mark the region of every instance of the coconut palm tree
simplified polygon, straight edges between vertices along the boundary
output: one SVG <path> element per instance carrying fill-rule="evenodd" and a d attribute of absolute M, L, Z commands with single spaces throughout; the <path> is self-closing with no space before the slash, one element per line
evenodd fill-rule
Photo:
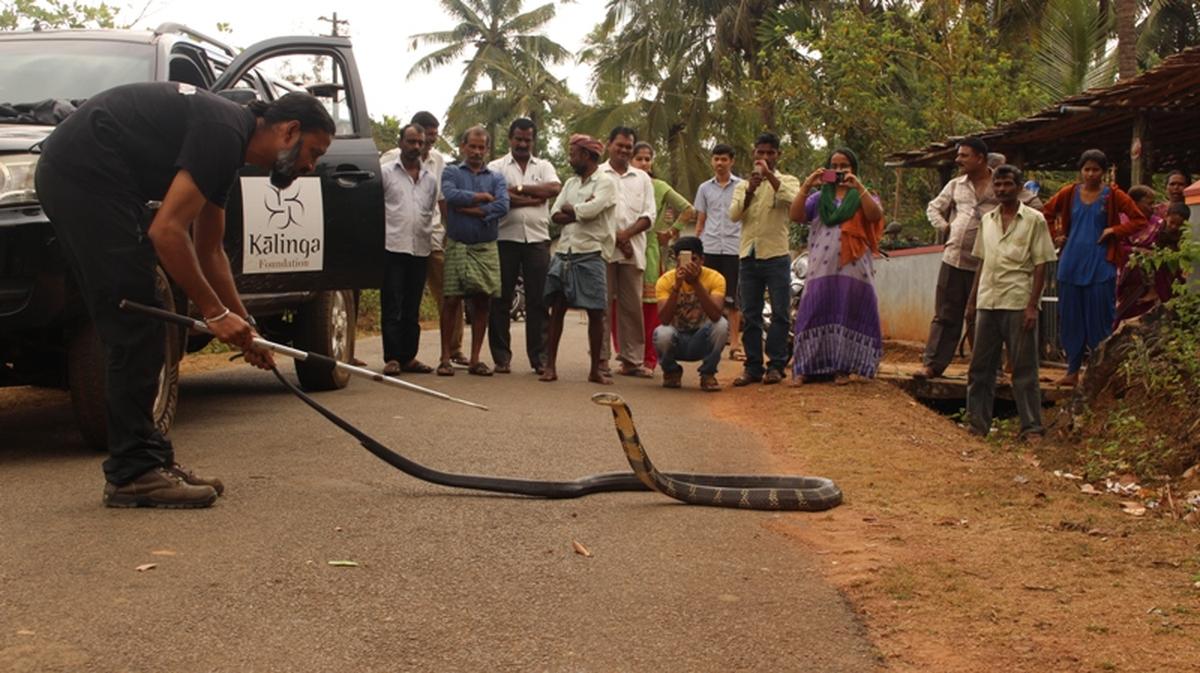
<path fill-rule="evenodd" d="M 1045 92 L 1050 100 L 1058 100 L 1087 89 L 1112 84 L 1116 74 L 1115 52 L 1109 48 L 1109 40 L 1114 28 L 1113 16 L 1107 8 L 1094 0 L 1048 0 L 1042 17 L 1036 52 L 1037 66 L 1033 75 L 1035 83 Z"/>
<path fill-rule="evenodd" d="M 422 45 L 437 45 L 441 47 L 417 60 L 408 74 L 409 79 L 452 63 L 464 56 L 468 56 L 462 71 L 463 79 L 455 99 L 467 99 L 474 93 L 481 77 L 487 77 L 491 91 L 518 91 L 521 80 L 532 81 L 545 76 L 546 66 L 564 62 L 572 56 L 568 51 L 541 31 L 555 15 L 555 4 L 551 2 L 521 13 L 522 0 L 438 0 L 443 9 L 459 22 L 451 30 L 418 34 L 411 37 L 413 50 Z M 447 125 L 458 128 L 464 121 L 447 116 Z"/>

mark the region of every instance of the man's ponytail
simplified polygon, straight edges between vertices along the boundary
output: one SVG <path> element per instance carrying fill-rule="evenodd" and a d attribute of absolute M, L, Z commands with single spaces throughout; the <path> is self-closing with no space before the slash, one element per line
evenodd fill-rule
<path fill-rule="evenodd" d="M 309 94 L 301 92 L 291 92 L 270 103 L 259 100 L 251 101 L 246 107 L 256 116 L 263 119 L 266 124 L 274 124 L 284 122 L 299 121 L 301 132 L 323 131 L 333 136 L 336 132 L 336 126 L 331 116 L 319 99 Z"/>

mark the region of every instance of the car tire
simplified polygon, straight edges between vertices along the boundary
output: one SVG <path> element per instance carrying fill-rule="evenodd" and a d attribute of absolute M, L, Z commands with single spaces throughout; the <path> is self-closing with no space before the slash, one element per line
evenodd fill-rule
<path fill-rule="evenodd" d="M 354 356 L 355 333 L 355 304 L 352 290 L 322 291 L 317 297 L 296 311 L 293 341 L 296 348 L 328 356 L 345 363 L 350 363 Z M 295 371 L 303 388 L 312 391 L 324 391 L 344 388 L 349 382 L 350 374 L 322 363 L 295 360 Z"/>
<path fill-rule="evenodd" d="M 73 336 L 69 342 L 67 356 L 67 377 L 72 406 L 78 429 L 85 443 L 96 451 L 107 451 L 106 355 L 94 323 L 88 321 Z M 154 403 L 153 416 L 156 428 L 165 435 L 172 426 L 178 403 L 179 370 L 184 334 L 180 328 L 168 325 L 165 329 L 165 354 L 164 363 L 159 375 L 158 389 Z M 177 306 L 165 273 L 159 268 L 156 281 L 164 309 L 173 312 Z"/>

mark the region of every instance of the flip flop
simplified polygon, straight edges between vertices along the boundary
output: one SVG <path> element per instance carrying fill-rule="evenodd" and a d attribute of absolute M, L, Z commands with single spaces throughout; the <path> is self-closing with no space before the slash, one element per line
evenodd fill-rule
<path fill-rule="evenodd" d="M 411 373 L 423 373 L 425 374 L 434 372 L 434 368 L 427 365 L 417 360 L 413 360 L 399 368 L 402 372 Z"/>
<path fill-rule="evenodd" d="M 735 361 L 745 361 L 745 355 L 743 349 L 739 348 L 731 348 L 729 355 L 729 359 Z"/>
<path fill-rule="evenodd" d="M 441 363 L 436 369 L 436 374 L 439 376 L 454 376 L 454 368 L 448 363 Z"/>
<path fill-rule="evenodd" d="M 655 377 L 652 371 L 644 367 L 622 367 L 618 373 L 623 376 L 650 379 Z"/>
<path fill-rule="evenodd" d="M 469 366 L 468 371 L 469 374 L 479 376 L 492 376 L 493 374 L 492 370 L 483 362 L 477 362 L 474 364 Z"/>

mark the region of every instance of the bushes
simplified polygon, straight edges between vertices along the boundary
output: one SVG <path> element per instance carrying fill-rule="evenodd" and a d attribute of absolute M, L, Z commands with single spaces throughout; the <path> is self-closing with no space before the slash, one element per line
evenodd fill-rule
<path fill-rule="evenodd" d="M 1123 325 L 1093 357 L 1077 400 L 1074 427 L 1081 435 L 1086 456 L 1081 456 L 1088 478 L 1099 478 L 1110 472 L 1131 472 L 1145 478 L 1175 476 L 1200 461 L 1200 372 L 1200 293 L 1187 290 L 1185 280 L 1177 282 L 1173 299 L 1134 322 Z M 1159 249 L 1134 259 L 1150 275 L 1162 267 L 1187 274 L 1200 259 L 1200 248 L 1185 232 L 1180 250 Z"/>

